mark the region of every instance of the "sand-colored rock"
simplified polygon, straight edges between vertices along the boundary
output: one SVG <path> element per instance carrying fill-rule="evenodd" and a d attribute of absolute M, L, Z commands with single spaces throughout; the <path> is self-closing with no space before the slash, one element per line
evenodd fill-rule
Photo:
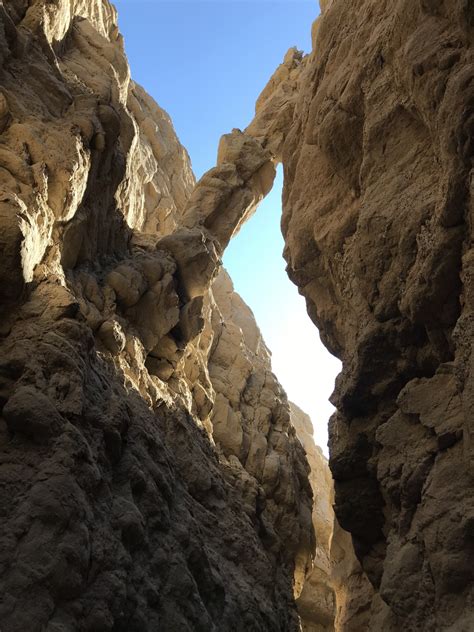
<path fill-rule="evenodd" d="M 113 7 L 105 0 L 12 1 L 0 4 L 1 95 L 0 100 L 0 296 L 1 300 L 0 387 L 1 508 L 0 627 L 7 632 L 31 630 L 243 630 L 292 632 L 299 626 L 293 597 L 299 597 L 309 625 L 315 611 L 331 626 L 331 593 L 324 574 L 330 556 L 339 629 L 470 632 L 473 625 L 472 368 L 472 256 L 470 241 L 473 75 L 473 11 L 465 0 L 428 1 L 328 0 L 313 31 L 314 51 L 307 57 L 291 48 L 258 100 L 255 118 L 246 130 L 223 136 L 216 166 L 195 185 L 187 155 L 175 136 L 168 116 L 131 80 Z M 252 318 L 219 268 L 223 249 L 270 189 L 279 160 L 285 167 L 283 228 L 289 274 L 307 300 L 308 311 L 328 348 L 344 361 L 333 399 L 338 409 L 331 422 L 331 468 L 335 481 L 335 510 L 340 526 L 350 534 L 360 565 L 353 558 L 348 537 L 336 526 L 328 549 L 327 490 L 312 508 L 307 463 L 293 426 L 286 397 L 271 371 L 268 354 Z M 319 556 L 312 569 L 313 521 L 320 534 Z"/>
<path fill-rule="evenodd" d="M 183 221 L 185 226 L 191 228 L 198 226 L 208 231 L 218 243 L 220 253 L 222 253 L 232 237 L 236 234 L 241 226 L 253 213 L 265 195 L 271 190 L 276 173 L 272 154 L 262 146 L 260 141 L 236 129 L 232 133 L 223 136 L 219 145 L 217 165 L 203 176 L 195 188 L 185 209 Z"/>
<path fill-rule="evenodd" d="M 223 246 L 271 186 L 275 169 L 269 153 L 258 141 L 235 133 L 222 143 L 216 175 L 196 189 L 189 160 L 167 116 L 130 78 L 113 7 L 105 0 L 59 0 L 52 2 L 17 0 L 0 5 L 1 34 L 0 169 L 0 320 L 0 489 L 2 516 L 0 531 L 0 628 L 5 632 L 77 630 L 262 631 L 288 632 L 300 627 L 294 601 L 314 549 L 307 461 L 291 424 L 286 396 L 270 370 L 269 355 L 248 309 L 218 273 Z M 216 205 L 231 200 L 229 219 L 219 218 Z M 233 172 L 230 185 L 221 176 Z"/>
<path fill-rule="evenodd" d="M 307 299 L 308 310 L 328 347 L 344 361 L 333 400 L 339 409 L 331 423 L 331 467 L 336 483 L 336 513 L 342 527 L 351 532 L 358 557 L 377 593 L 390 608 L 376 605 L 366 625 L 369 630 L 469 630 L 474 626 L 474 552 L 469 530 L 473 510 L 471 428 L 471 268 L 470 239 L 473 83 L 472 6 L 464 2 L 354 2 L 331 0 L 319 24 L 313 53 L 304 62 L 294 117 L 283 151 L 285 174 L 283 227 L 289 274 Z"/>
<path fill-rule="evenodd" d="M 374 590 L 355 555 L 350 534 L 341 528 L 334 514 L 334 486 L 328 462 L 319 446 L 315 445 L 313 435 L 313 421 L 298 407 L 291 402 L 290 407 L 292 423 L 305 450 L 310 468 L 310 480 L 314 499 L 312 516 L 317 546 L 312 568 L 308 571 L 302 592 L 297 601 L 298 611 L 301 619 L 303 632 L 347 632 L 368 630 L 370 625 L 376 614 L 381 622 L 380 614 L 386 613 L 387 606 L 374 594 Z"/>
<path fill-rule="evenodd" d="M 298 491 L 301 487 L 311 494 L 308 478 L 309 468 L 296 435 L 286 395 L 272 372 L 270 355 L 250 309 L 234 291 L 230 277 L 222 268 L 212 287 L 213 306 L 211 320 L 215 337 L 209 357 L 209 377 L 216 396 L 216 404 L 211 415 L 213 437 L 218 449 L 228 461 L 233 472 L 245 471 L 252 481 L 251 492 L 246 503 L 256 507 L 261 523 L 261 536 L 275 553 L 280 538 L 286 547 L 297 555 L 295 571 L 295 597 L 300 594 L 311 559 L 314 545 L 311 523 L 311 502 L 302 503 Z M 293 511 L 299 516 L 296 522 L 288 517 Z M 291 521 L 292 529 L 287 528 Z"/>
<path fill-rule="evenodd" d="M 391 5 L 366 0 L 361 4 L 335 0 L 324 4 L 324 14 L 314 31 L 314 52 L 303 59 L 291 50 L 258 101 L 255 119 L 238 138 L 242 148 L 252 146 L 249 136 L 276 161 L 282 159 L 285 169 L 283 228 L 289 274 L 307 300 L 308 310 L 329 350 L 344 361 L 333 399 L 339 410 L 331 422 L 331 468 L 336 484 L 336 514 L 341 526 L 349 531 L 363 569 L 343 618 L 350 630 L 363 607 L 370 610 L 362 625 L 371 630 L 468 630 L 473 626 L 474 551 L 469 533 L 473 508 L 471 461 L 471 258 L 469 242 L 472 144 L 472 9 L 463 1 L 436 3 L 399 1 Z M 231 163 L 220 174 L 219 191 L 231 191 L 240 206 L 224 216 L 219 198 L 206 197 L 206 217 L 219 216 L 219 223 L 208 222 L 209 232 L 219 239 L 225 225 L 223 244 L 248 214 L 246 185 L 235 178 L 239 158 L 233 151 Z M 372 603 L 368 603 L 364 573 L 376 591 Z M 193 194 L 199 196 L 204 179 Z"/>
<path fill-rule="evenodd" d="M 315 531 L 317 545 L 312 568 L 307 575 L 303 590 L 297 601 L 298 609 L 302 622 L 303 632 L 332 632 L 340 627 L 335 627 L 335 617 L 337 610 L 337 593 L 333 584 L 332 571 L 333 562 L 331 551 L 335 518 L 333 509 L 334 495 L 332 479 L 327 460 L 324 456 L 320 447 L 315 445 L 313 434 L 313 425 L 310 417 L 297 406 L 291 402 L 290 407 L 291 419 L 299 439 L 304 447 L 310 467 L 310 481 L 314 496 L 312 519 Z M 350 545 L 348 551 L 352 550 Z"/>

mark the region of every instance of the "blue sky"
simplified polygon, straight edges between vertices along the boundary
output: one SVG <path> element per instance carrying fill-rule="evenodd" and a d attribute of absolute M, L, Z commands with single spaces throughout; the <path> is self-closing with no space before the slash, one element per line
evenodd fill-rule
<path fill-rule="evenodd" d="M 319 10 L 317 0 L 298 0 L 274 2 L 270 0 L 220 0 L 206 1 L 120 0 L 114 3 L 118 9 L 120 28 L 125 37 L 126 48 L 134 79 L 146 88 L 172 117 L 178 136 L 190 153 L 195 173 L 199 177 L 215 164 L 218 142 L 221 135 L 235 128 L 243 128 L 252 120 L 256 98 L 290 47 L 294 45 L 309 52 L 311 25 Z"/>
<path fill-rule="evenodd" d="M 311 25 L 319 10 L 317 0 L 222 0 L 204 1 L 120 0 L 115 3 L 134 79 L 146 89 L 170 115 L 181 142 L 187 147 L 197 178 L 215 164 L 219 137 L 237 127 L 243 129 L 252 120 L 256 99 L 289 48 L 294 45 L 308 53 L 311 46 Z M 273 354 L 273 368 L 292 400 L 312 416 L 317 441 L 324 447 L 327 440 L 327 421 L 332 409 L 327 400 L 340 364 L 322 347 L 317 330 L 307 317 L 304 301 L 286 276 L 280 227 L 282 178 L 280 169 L 274 188 L 253 217 L 233 240 L 225 254 L 224 261 L 238 291 L 254 312 L 258 323 Z"/>

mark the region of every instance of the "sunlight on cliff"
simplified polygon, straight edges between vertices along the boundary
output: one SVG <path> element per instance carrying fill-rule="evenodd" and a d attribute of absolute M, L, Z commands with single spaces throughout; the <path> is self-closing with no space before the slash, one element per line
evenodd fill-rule
<path fill-rule="evenodd" d="M 288 277 L 285 270 L 286 265 L 282 255 L 284 243 L 280 228 L 283 175 L 280 165 L 273 189 L 259 207 L 255 215 L 247 222 L 239 233 L 230 243 L 224 255 L 224 264 L 231 276 L 236 290 L 251 307 L 266 342 L 272 353 L 272 367 L 277 377 L 287 392 L 289 398 L 310 415 L 314 426 L 315 439 L 327 455 L 327 425 L 334 408 L 328 400 L 334 387 L 334 381 L 341 367 L 340 361 L 330 354 L 320 340 L 318 331 L 306 312 L 305 301 Z"/>

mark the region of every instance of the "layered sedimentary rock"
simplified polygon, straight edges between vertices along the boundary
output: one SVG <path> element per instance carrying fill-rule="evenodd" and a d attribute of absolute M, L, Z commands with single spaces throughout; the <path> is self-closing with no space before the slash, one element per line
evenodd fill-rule
<path fill-rule="evenodd" d="M 0 174 L 1 199 L 0 482 L 0 626 L 2 631 L 209 630 L 297 630 L 299 625 L 294 601 L 310 565 L 314 543 L 311 515 L 312 498 L 305 455 L 292 427 L 287 399 L 271 371 L 267 350 L 225 275 L 216 276 L 229 230 L 216 214 L 207 220 L 213 231 L 191 217 L 215 203 L 251 210 L 270 186 L 273 170 L 263 149 L 255 154 L 223 143 L 221 159 L 234 181 L 225 189 L 217 173 L 192 194 L 194 182 L 187 155 L 177 140 L 168 117 L 130 78 L 113 7 L 105 0 L 40 2 L 17 1 L 0 4 L 1 105 Z M 244 155 L 236 167 L 228 161 Z"/>

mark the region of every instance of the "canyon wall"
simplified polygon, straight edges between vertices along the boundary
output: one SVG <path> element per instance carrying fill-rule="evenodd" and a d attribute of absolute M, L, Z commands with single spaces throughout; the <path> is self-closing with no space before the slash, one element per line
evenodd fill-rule
<path fill-rule="evenodd" d="M 217 163 L 197 184 L 167 116 L 130 78 L 113 7 L 105 0 L 16 0 L 1 3 L 0 186 L 0 299 L 1 582 L 0 623 L 3 631 L 45 630 L 298 630 L 297 597 L 306 628 L 331 627 L 336 603 L 335 626 L 341 630 L 470 632 L 474 624 L 472 420 L 473 311 L 471 259 L 474 8 L 470 0 L 327 0 L 313 30 L 313 52 L 306 57 L 292 48 L 258 99 L 255 118 L 245 131 L 235 130 L 221 139 Z M 279 161 L 285 173 L 283 223 L 289 276 L 297 285 L 326 346 L 344 362 L 332 400 L 338 408 L 330 423 L 331 470 L 334 478 L 336 523 L 331 536 L 328 487 L 313 503 L 309 480 L 318 485 L 296 434 L 286 397 L 272 373 L 267 351 L 250 313 L 219 266 L 225 246 L 271 188 Z M 307 422 L 292 409 L 310 460 L 320 461 L 307 439 Z M 313 567 L 314 522 L 319 542 Z"/>
<path fill-rule="evenodd" d="M 472 305 L 471 239 L 474 78 L 473 38 L 474 6 L 465 0 L 380 2 L 331 0 L 322 4 L 323 15 L 313 26 L 313 52 L 305 57 L 292 48 L 257 101 L 256 116 L 244 133 L 233 131 L 233 142 L 245 147 L 254 144 L 273 162 L 284 162 L 283 229 L 288 275 L 297 285 L 328 349 L 344 362 L 332 399 L 338 410 L 330 422 L 330 464 L 335 483 L 336 536 L 340 527 L 349 532 L 362 569 L 345 570 L 346 603 L 340 607 L 340 624 L 347 629 L 394 630 L 447 630 L 467 632 L 474 626 L 474 577 L 472 435 Z M 229 213 L 235 227 L 249 212 L 244 208 L 238 221 Z"/>
<path fill-rule="evenodd" d="M 216 233 L 190 219 L 197 211 L 232 198 L 235 208 L 253 208 L 270 186 L 274 172 L 263 150 L 247 164 L 223 166 L 234 182 L 227 190 L 217 175 L 209 174 L 197 190 L 187 154 L 177 139 L 168 116 L 130 78 L 114 8 L 105 0 L 55 0 L 0 2 L 0 164 L 1 331 L 0 336 L 0 625 L 2 632 L 119 631 L 288 631 L 300 629 L 295 599 L 300 593 L 313 556 L 312 496 L 305 454 L 292 426 L 288 399 L 271 371 L 270 357 L 250 311 L 234 292 L 229 278 L 218 268 L 228 227 L 214 214 Z"/>
<path fill-rule="evenodd" d="M 336 597 L 333 581 L 331 579 L 332 571 L 331 548 L 333 537 L 334 520 L 333 503 L 333 487 L 331 475 L 327 461 L 320 448 L 314 443 L 312 420 L 296 404 L 290 403 L 292 421 L 305 450 L 311 470 L 310 475 L 310 482 L 315 494 L 312 514 L 317 546 L 312 568 L 304 584 L 303 589 L 297 601 L 298 609 L 302 622 L 303 632 L 329 632 L 340 628 L 339 623 L 335 629 Z"/>
<path fill-rule="evenodd" d="M 393 2 L 332 0 L 313 29 L 314 51 L 304 62 L 282 155 L 285 172 L 283 226 L 289 275 L 306 298 L 309 312 L 328 348 L 342 359 L 343 367 L 333 399 L 338 410 L 330 424 L 331 467 L 336 487 L 335 508 L 340 525 L 352 534 L 356 553 L 380 599 L 369 621 L 372 630 L 472 630 L 474 625 L 474 585 L 472 407 L 473 396 L 472 259 L 474 76 L 474 4 L 463 0 L 397 0 Z"/>
<path fill-rule="evenodd" d="M 346 2 L 335 0 L 323 4 L 324 15 L 313 26 L 313 52 L 307 57 L 292 48 L 258 99 L 255 117 L 245 131 L 235 130 L 221 140 L 217 167 L 198 183 L 186 211 L 186 221 L 209 231 L 221 248 L 254 210 L 259 191 L 265 194 L 274 163 L 283 161 L 285 177 L 282 224 L 289 277 L 297 284 L 326 346 L 344 362 L 332 399 L 338 410 L 330 424 L 331 469 L 335 480 L 335 507 L 339 526 L 350 533 L 361 569 L 351 573 L 351 586 L 346 585 L 348 603 L 340 609 L 348 630 L 360 624 L 372 630 L 448 630 L 468 632 L 474 623 L 474 570 L 471 391 L 471 256 L 473 77 L 473 5 L 463 0 L 439 2 Z"/>
<path fill-rule="evenodd" d="M 309 416 L 294 404 L 290 403 L 291 419 L 306 453 L 310 467 L 310 481 L 314 494 L 313 513 L 312 513 L 317 545 L 312 567 L 307 574 L 302 591 L 297 601 L 303 632 L 361 632 L 375 628 L 374 621 L 386 607 L 374 590 L 355 555 L 350 534 L 341 528 L 334 514 L 334 490 L 332 477 L 327 460 L 320 447 L 315 444 L 313 436 L 313 424 Z"/>

